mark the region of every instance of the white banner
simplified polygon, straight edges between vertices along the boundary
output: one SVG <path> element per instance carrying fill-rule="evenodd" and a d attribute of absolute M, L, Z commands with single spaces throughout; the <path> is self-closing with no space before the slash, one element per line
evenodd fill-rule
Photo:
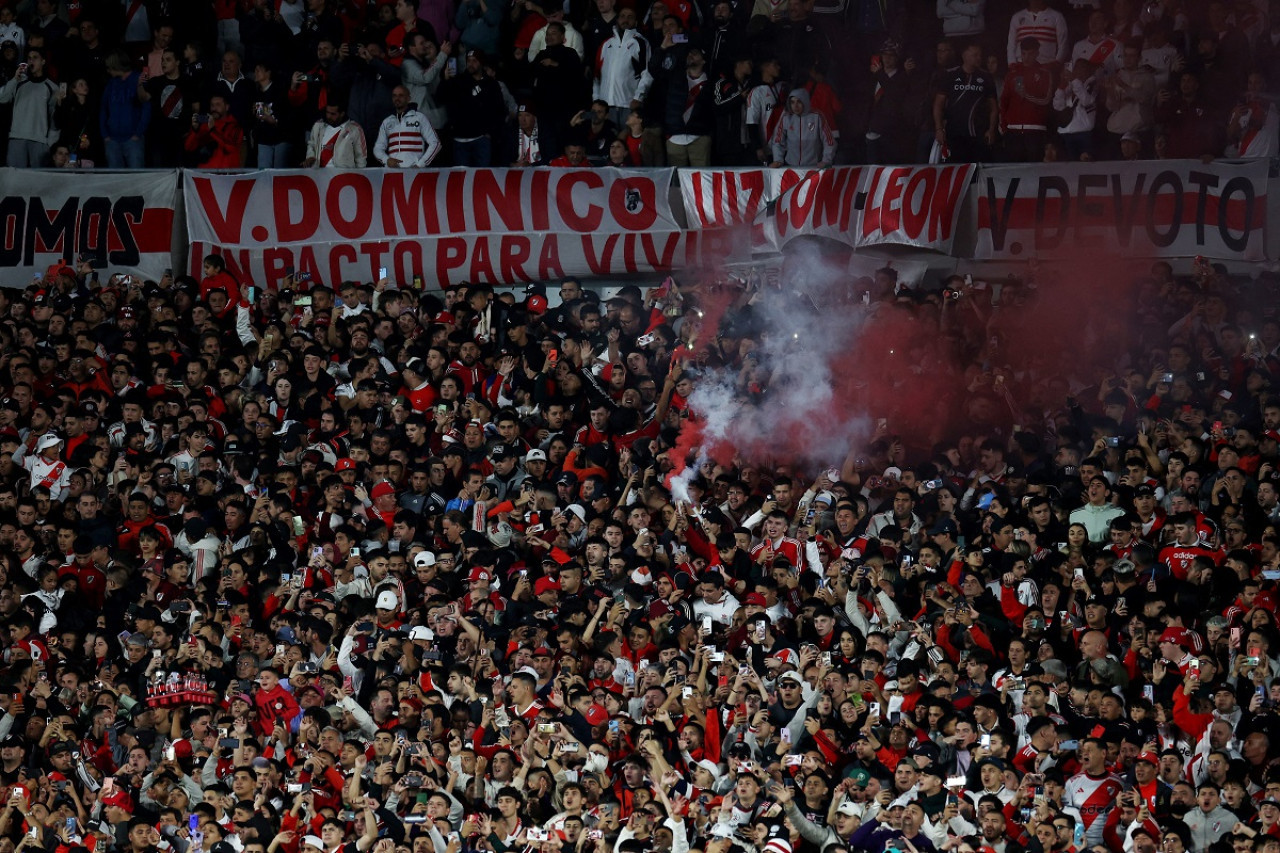
<path fill-rule="evenodd" d="M 15 279 L 43 274 L 49 266 L 61 259 L 73 263 L 81 253 L 102 257 L 111 272 L 121 272 L 158 280 L 171 265 L 178 173 L 174 171 L 112 172 L 0 168 L 0 264 Z"/>
<path fill-rule="evenodd" d="M 938 166 L 882 166 L 869 168 L 857 239 L 858 247 L 883 244 L 907 245 L 947 253 L 951 251 L 957 224 L 975 167 L 971 164 Z"/>
<path fill-rule="evenodd" d="M 1262 160 L 1238 164 L 1191 161 L 1154 161 L 982 166 L 972 194 L 977 233 L 975 259 L 1009 259 L 1021 257 L 1073 258 L 1083 253 L 1109 252 L 1136 258 L 1209 256 L 1213 258 L 1259 260 L 1265 257 L 1265 243 L 1268 161 Z"/>
<path fill-rule="evenodd" d="M 186 201 L 192 256 L 217 248 L 245 281 L 268 285 L 282 277 L 287 266 L 311 272 L 318 281 L 373 280 L 383 266 L 403 281 L 421 274 L 428 284 L 450 285 L 465 281 L 501 284 L 544 280 L 566 275 L 602 276 L 667 270 L 715 263 L 728 239 L 686 235 L 672 215 L 668 191 L 674 170 L 540 169 L 367 170 L 344 172 L 329 170 L 290 170 L 231 175 L 185 174 Z"/>

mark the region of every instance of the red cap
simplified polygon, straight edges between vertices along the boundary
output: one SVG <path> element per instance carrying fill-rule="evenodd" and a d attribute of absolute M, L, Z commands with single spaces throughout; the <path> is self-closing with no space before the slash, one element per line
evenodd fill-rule
<path fill-rule="evenodd" d="M 545 313 L 548 309 L 548 302 L 545 296 L 534 294 L 527 298 L 525 304 L 526 309 L 532 313 L 540 315 Z"/>
<path fill-rule="evenodd" d="M 1138 762 L 1147 762 L 1153 765 L 1159 766 L 1159 757 L 1156 753 L 1147 751 L 1149 752 L 1144 752 L 1139 755 L 1136 760 Z"/>
<path fill-rule="evenodd" d="M 395 488 L 389 481 L 383 480 L 375 484 L 370 493 L 372 499 L 377 499 L 383 496 L 395 493 Z"/>
<path fill-rule="evenodd" d="M 548 577 L 542 577 L 535 582 L 534 589 L 535 598 L 536 597 L 553 590 L 557 591 L 561 589 L 560 583 L 557 579 L 553 579 Z"/>
<path fill-rule="evenodd" d="M 762 607 L 768 607 L 767 602 L 765 598 L 762 594 L 753 592 L 747 595 L 744 600 L 744 605 L 748 606 L 752 605 Z"/>
<path fill-rule="evenodd" d="M 593 703 L 587 710 L 584 715 L 589 724 L 593 726 L 601 725 L 607 721 L 609 717 L 607 710 L 600 705 Z"/>
<path fill-rule="evenodd" d="M 553 657 L 553 653 L 550 648 L 543 646 L 538 646 L 533 652 L 533 657 Z"/>
<path fill-rule="evenodd" d="M 335 471 L 339 472 L 351 470 L 355 470 L 357 466 L 354 460 L 348 457 L 349 458 L 343 458 L 338 460 L 335 466 Z"/>
<path fill-rule="evenodd" d="M 1192 641 L 1190 636 L 1191 632 L 1184 628 L 1178 627 L 1169 627 L 1164 630 L 1160 636 L 1159 641 L 1161 643 L 1169 642 L 1182 647 L 1187 648 L 1191 647 Z"/>
<path fill-rule="evenodd" d="M 472 568 L 468 576 L 468 582 L 472 583 L 479 582 L 490 582 L 492 578 L 491 574 L 484 568 L 478 566 Z"/>
<path fill-rule="evenodd" d="M 114 806 L 122 809 L 130 813 L 134 812 L 134 804 L 132 799 L 128 793 L 117 789 L 107 796 L 102 798 L 101 802 L 106 807 Z"/>

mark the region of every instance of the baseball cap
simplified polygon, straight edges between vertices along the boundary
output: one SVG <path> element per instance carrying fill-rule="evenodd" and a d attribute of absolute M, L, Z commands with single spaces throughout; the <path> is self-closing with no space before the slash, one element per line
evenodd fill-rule
<path fill-rule="evenodd" d="M 748 593 L 742 603 L 746 606 L 752 606 L 767 607 L 767 602 L 765 598 L 761 593 Z"/>
<path fill-rule="evenodd" d="M 335 465 L 335 472 L 353 471 L 357 468 L 355 461 L 348 457 L 346 458 L 339 459 Z"/>
<path fill-rule="evenodd" d="M 539 449 L 532 449 L 524 456 L 524 462 L 527 464 L 533 462 L 544 462 L 548 461 L 545 452 Z"/>
<path fill-rule="evenodd" d="M 127 792 L 121 790 L 117 790 L 102 798 L 101 802 L 106 807 L 116 807 L 124 810 L 130 813 L 134 812 L 134 804 L 132 798 Z"/>
<path fill-rule="evenodd" d="M 436 564 L 436 558 L 433 552 L 427 551 L 423 551 L 416 554 L 413 561 L 415 567 L 429 567 Z"/>
<path fill-rule="evenodd" d="M 1165 629 L 1161 634 L 1159 640 L 1160 643 L 1170 642 L 1176 645 L 1189 648 L 1192 644 L 1190 633 L 1186 628 L 1172 626 Z"/>
<path fill-rule="evenodd" d="M 492 578 L 491 574 L 484 568 L 478 566 L 472 568 L 467 579 L 469 583 L 486 582 L 490 582 Z"/>
<path fill-rule="evenodd" d="M 383 590 L 378 594 L 375 606 L 378 609 L 393 610 L 398 610 L 399 603 L 395 593 L 390 590 Z"/>
<path fill-rule="evenodd" d="M 395 493 L 395 488 L 389 481 L 383 480 L 374 485 L 370 493 L 371 498 L 377 499 L 383 496 Z"/>

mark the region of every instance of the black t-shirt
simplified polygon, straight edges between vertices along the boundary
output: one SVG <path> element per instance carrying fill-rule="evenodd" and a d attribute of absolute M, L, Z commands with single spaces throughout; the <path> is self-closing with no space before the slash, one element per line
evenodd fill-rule
<path fill-rule="evenodd" d="M 944 109 L 947 132 L 954 136 L 978 137 L 985 133 L 989 125 L 989 112 L 997 95 L 994 79 L 987 72 L 980 70 L 970 73 L 959 67 L 942 75 L 941 93 L 947 97 Z"/>
<path fill-rule="evenodd" d="M 180 75 L 175 81 L 164 76 L 152 77 L 143 85 L 151 99 L 151 117 L 150 128 L 154 137 L 171 140 L 181 140 L 190 127 L 193 103 L 198 94 L 193 83 L 189 78 Z"/>

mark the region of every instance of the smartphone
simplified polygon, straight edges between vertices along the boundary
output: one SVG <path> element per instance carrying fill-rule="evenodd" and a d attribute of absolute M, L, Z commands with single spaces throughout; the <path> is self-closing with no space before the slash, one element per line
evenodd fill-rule
<path fill-rule="evenodd" d="M 559 355 L 558 350 L 553 349 L 548 352 L 548 360 L 551 365 L 554 366 L 558 363 L 558 359 Z"/>
<path fill-rule="evenodd" d="M 980 740 L 980 746 L 985 749 L 989 749 L 991 745 L 991 734 L 982 734 Z"/>
<path fill-rule="evenodd" d="M 352 693 L 354 690 L 353 678 L 350 676 L 345 676 L 343 680 L 343 688 L 344 692 Z"/>
<path fill-rule="evenodd" d="M 450 75 L 456 75 L 458 71 L 458 66 L 456 58 L 450 58 L 447 63 L 448 69 Z"/>
<path fill-rule="evenodd" d="M 220 738 L 218 742 L 220 748 L 233 750 L 238 748 L 240 744 L 240 740 L 237 738 L 231 738 Z"/>
<path fill-rule="evenodd" d="M 388 275 L 388 267 L 383 266 L 379 268 L 379 280 L 386 279 Z"/>

